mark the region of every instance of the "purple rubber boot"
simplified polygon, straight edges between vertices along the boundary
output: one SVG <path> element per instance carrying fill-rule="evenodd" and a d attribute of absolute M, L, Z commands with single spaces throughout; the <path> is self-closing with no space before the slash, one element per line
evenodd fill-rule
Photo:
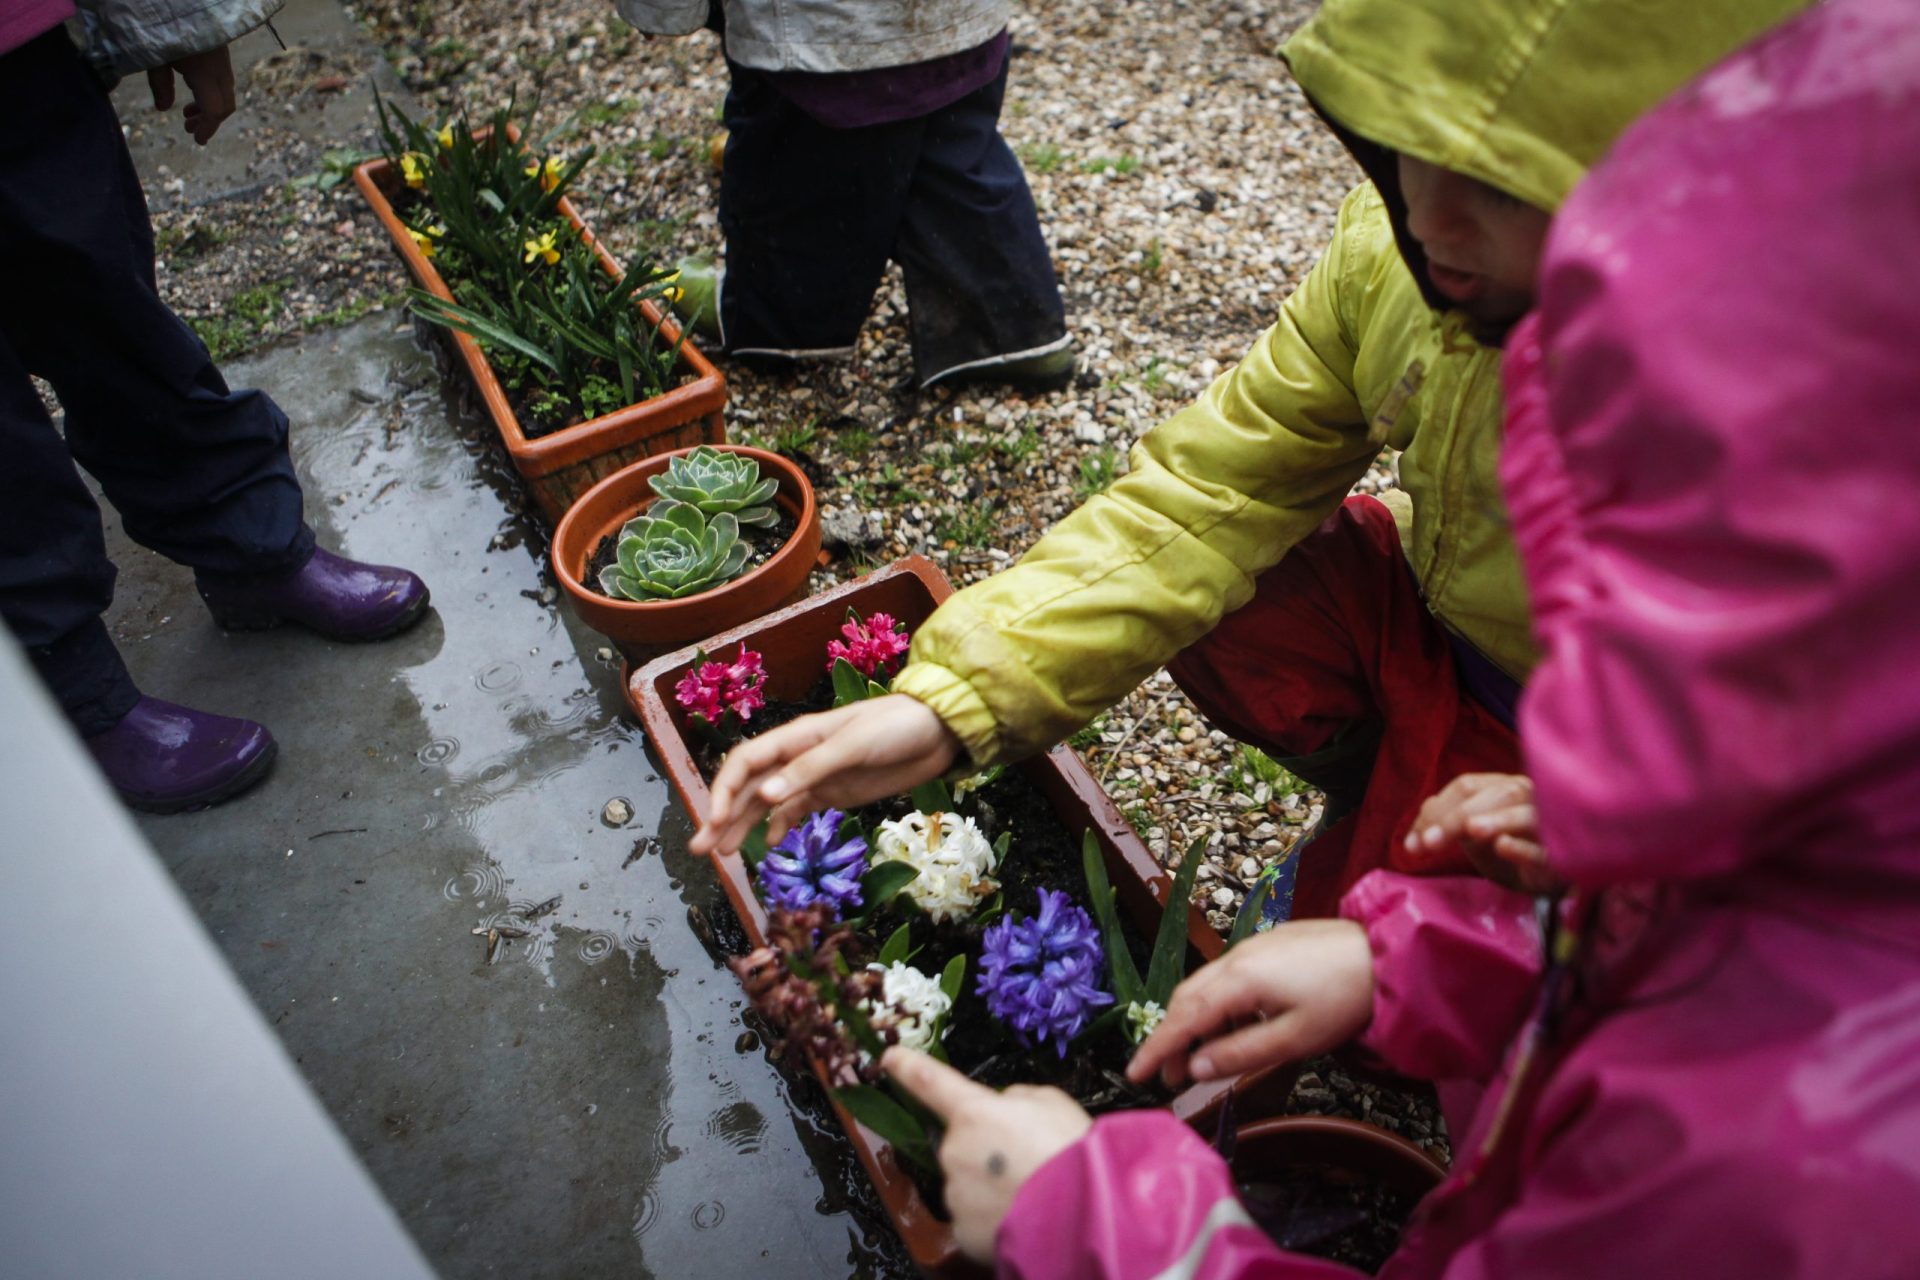
<path fill-rule="evenodd" d="M 205 713 L 144 695 L 116 726 L 84 740 L 99 766 L 130 808 L 164 814 L 208 807 L 251 787 L 267 775 L 276 754 L 276 743 L 266 728 L 255 722 Z"/>
<path fill-rule="evenodd" d="M 383 639 L 408 628 L 424 616 L 429 600 L 428 589 L 419 577 L 404 569 L 354 562 L 318 548 L 303 569 L 284 579 L 239 584 L 196 574 L 198 590 L 217 623 L 226 630 L 261 630 L 290 621 L 331 639 L 357 642 Z"/>

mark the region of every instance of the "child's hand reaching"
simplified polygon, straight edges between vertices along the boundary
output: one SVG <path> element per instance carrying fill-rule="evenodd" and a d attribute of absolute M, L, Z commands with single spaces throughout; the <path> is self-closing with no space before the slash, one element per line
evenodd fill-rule
<path fill-rule="evenodd" d="M 1482 874 L 1499 883 L 1531 893 L 1556 892 L 1565 885 L 1548 866 L 1540 841 L 1531 780 L 1523 775 L 1483 773 L 1460 775 L 1423 805 L 1404 841 L 1408 852 L 1442 853 L 1457 849 L 1465 854 Z"/>
<path fill-rule="evenodd" d="M 1297 920 L 1244 940 L 1221 958 L 1198 969 L 1175 989 L 1163 1020 L 1134 1053 L 1126 1074 L 1138 1084 L 1158 1074 L 1169 1087 L 1210 1080 L 1316 1054 L 1346 1042 L 1364 1029 L 1372 1014 L 1373 986 L 1372 952 L 1364 927 L 1350 920 Z"/>

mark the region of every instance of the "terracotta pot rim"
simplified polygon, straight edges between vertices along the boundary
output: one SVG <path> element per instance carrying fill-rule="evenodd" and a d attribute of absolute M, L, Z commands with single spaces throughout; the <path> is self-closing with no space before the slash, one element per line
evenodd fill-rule
<path fill-rule="evenodd" d="M 1447 1178 L 1448 1169 L 1414 1143 L 1379 1126 L 1347 1117 L 1315 1115 L 1291 1115 L 1260 1118 L 1237 1127 L 1235 1164 L 1248 1149 L 1275 1144 L 1283 1147 L 1288 1139 L 1303 1136 L 1344 1147 L 1351 1155 L 1348 1166 L 1393 1184 L 1418 1198 Z M 1296 1163 L 1329 1163 L 1338 1158 L 1314 1152 Z"/>
<path fill-rule="evenodd" d="M 551 562 L 564 591 L 576 599 L 585 599 L 595 606 L 636 620 L 678 612 L 705 609 L 724 593 L 742 590 L 785 572 L 806 543 L 806 534 L 816 517 L 816 498 L 811 485 L 797 465 L 775 453 L 746 445 L 723 444 L 687 447 L 649 456 L 607 476 L 582 493 L 557 525 L 551 543 Z M 764 562 L 742 575 L 695 594 L 670 600 L 634 601 L 607 596 L 575 575 L 570 564 L 577 549 L 590 557 L 595 547 L 574 548 L 568 544 L 585 535 L 578 528 L 599 495 L 632 488 L 636 500 L 621 524 L 639 514 L 657 498 L 646 479 L 665 471 L 671 458 L 688 454 L 702 447 L 751 456 L 761 464 L 764 476 L 771 462 L 780 482 L 779 495 L 798 497 L 795 530 Z"/>

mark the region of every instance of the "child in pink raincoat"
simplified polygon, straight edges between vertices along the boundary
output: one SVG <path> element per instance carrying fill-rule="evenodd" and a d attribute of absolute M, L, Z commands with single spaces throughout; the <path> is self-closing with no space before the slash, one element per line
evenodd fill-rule
<path fill-rule="evenodd" d="M 1492 824 L 1512 836 L 1496 852 L 1526 858 L 1528 882 L 1566 884 L 1547 982 L 1532 899 L 1486 881 L 1371 873 L 1346 895 L 1341 920 L 1288 924 L 1189 979 L 1134 1069 L 1204 1077 L 1325 1048 L 1365 1029 L 1360 1042 L 1403 1072 L 1488 1085 L 1445 1184 L 1424 1202 L 1383 1277 L 1870 1280 L 1920 1278 L 1920 31 L 1909 0 L 1832 0 L 1733 57 L 1636 126 L 1558 215 L 1542 268 L 1539 309 L 1509 344 L 1505 484 L 1546 653 L 1521 704 L 1520 731 L 1534 791 Z M 1285 1280 L 1356 1273 L 1275 1248 L 1240 1209 L 1228 1171 L 1203 1140 L 1163 1112 L 1089 1118 L 1055 1090 L 991 1092 L 924 1058 L 894 1050 L 887 1066 L 950 1120 L 941 1154 L 960 1243 L 1008 1276 Z M 1432 806 L 1444 838 L 1495 834 L 1462 822 L 1459 793 Z"/>

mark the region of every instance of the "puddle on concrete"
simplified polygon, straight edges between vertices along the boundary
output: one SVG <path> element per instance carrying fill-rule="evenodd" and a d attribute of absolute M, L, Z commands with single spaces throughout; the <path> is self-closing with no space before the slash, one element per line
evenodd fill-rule
<path fill-rule="evenodd" d="M 291 413 L 311 517 L 326 543 L 356 557 L 414 566 L 434 590 L 435 616 L 416 631 L 380 646 L 337 646 L 292 633 L 225 637 L 206 620 L 183 573 L 113 539 L 125 575 L 115 617 L 137 679 L 156 694 L 266 721 L 282 744 L 276 775 L 252 795 L 204 814 L 142 823 L 246 983 L 442 1275 L 455 1276 L 886 1276 L 911 1274 L 819 1098 L 798 1114 L 758 1038 L 741 1039 L 739 986 L 687 925 L 688 908 L 726 910 L 706 866 L 683 851 L 688 831 L 622 708 L 616 673 L 593 659 L 601 643 L 554 604 L 538 531 L 508 513 L 504 458 L 450 422 L 438 375 L 389 315 L 232 368 L 231 379 L 266 386 Z M 632 809 L 624 825 L 604 817 L 616 796 Z"/>

